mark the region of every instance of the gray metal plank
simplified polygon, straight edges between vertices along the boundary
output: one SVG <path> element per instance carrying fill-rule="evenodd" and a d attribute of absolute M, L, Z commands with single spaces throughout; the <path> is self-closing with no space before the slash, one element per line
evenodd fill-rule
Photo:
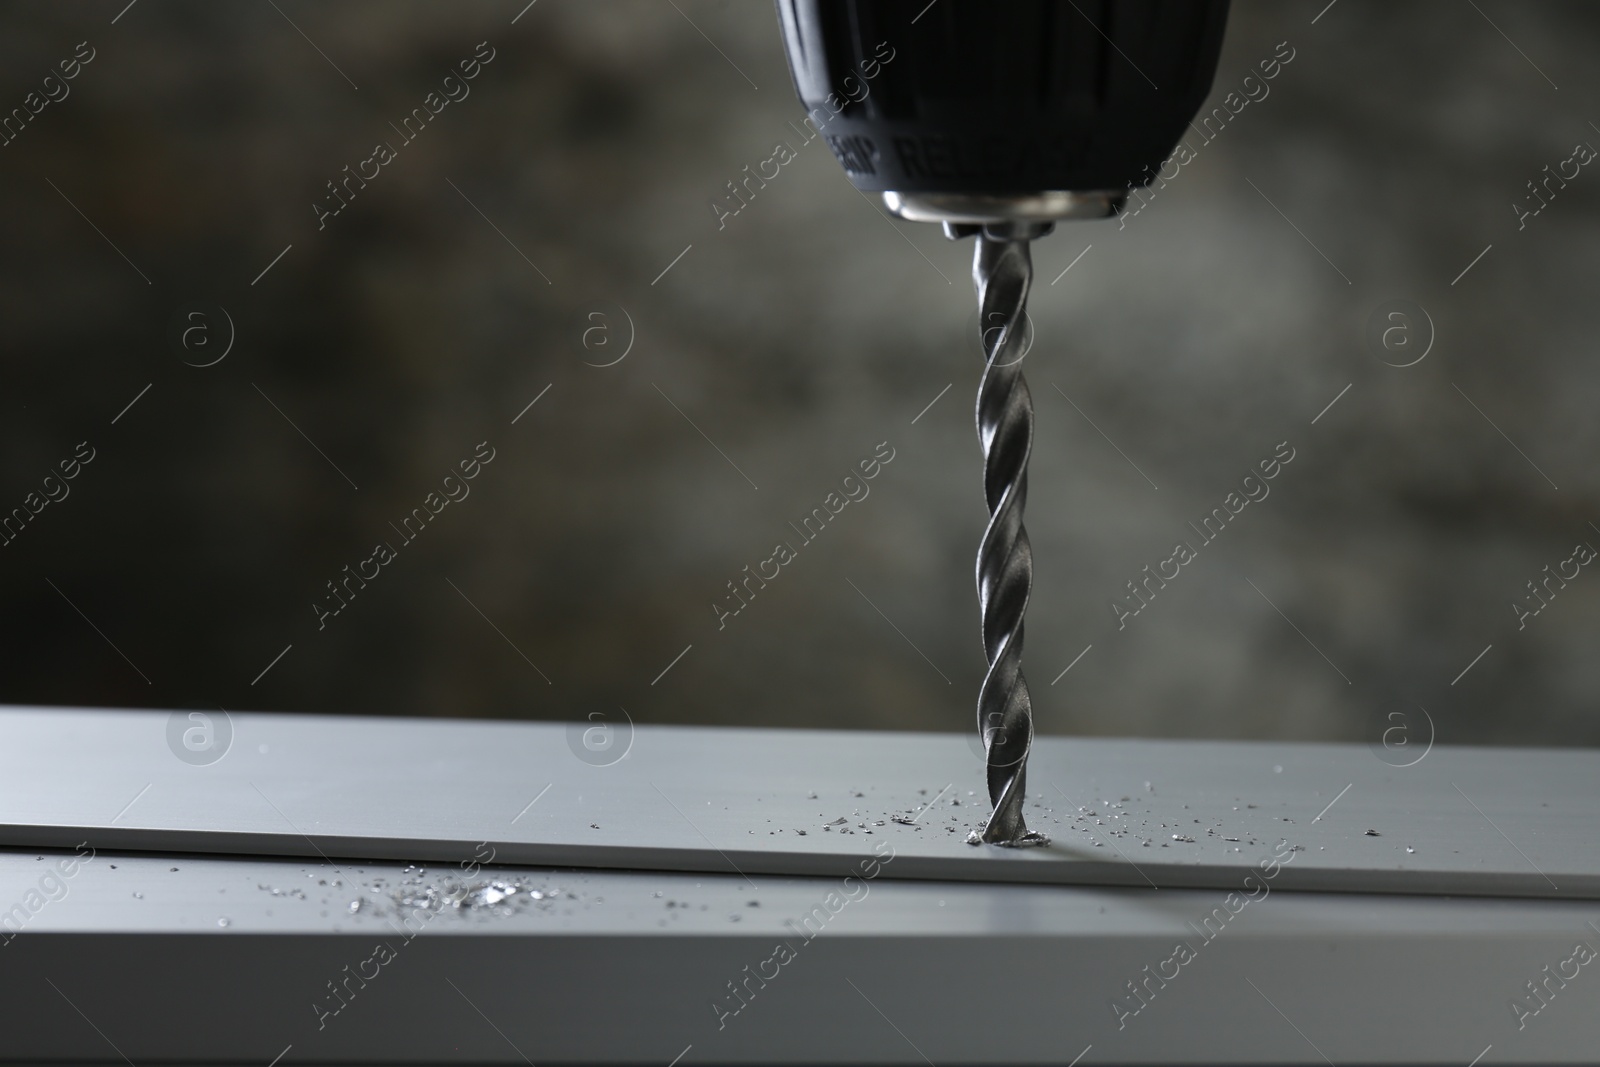
<path fill-rule="evenodd" d="M 1470 1064 L 1535 1063 L 1595 1063 L 1600 1045 L 1593 964 L 1548 991 L 1540 1011 L 1519 1018 L 1508 1005 L 1571 956 L 1576 942 L 1600 947 L 1600 908 L 1584 902 L 1271 892 L 1233 911 L 1226 892 L 895 881 L 886 876 L 853 880 L 669 873 L 403 866 L 102 853 L 47 881 L 63 854 L 0 852 L 0 907 L 23 906 L 25 917 L 0 928 L 0 1062 L 191 1063 L 419 1063 L 653 1064 L 881 1064 L 1170 1064 Z M 475 908 L 401 906 L 400 901 L 499 880 L 521 885 L 520 900 Z M 1181 942 L 1194 958 L 1168 966 Z"/>
<path fill-rule="evenodd" d="M 564 725 L 255 714 L 232 716 L 230 749 L 210 765 L 186 763 L 170 749 L 168 714 L 64 709 L 7 709 L 0 716 L 0 844 L 65 847 L 85 838 L 102 848 L 450 861 L 466 859 L 484 842 L 505 862 L 541 865 L 842 876 L 885 839 L 897 850 L 894 878 L 1181 887 L 1235 887 L 1247 870 L 1288 849 L 1280 889 L 1600 898 L 1600 752 L 1436 746 L 1414 765 L 1394 768 L 1363 746 L 1038 738 L 1030 769 L 1030 824 L 1053 835 L 1052 847 L 1017 851 L 965 845 L 966 831 L 985 814 L 980 760 L 965 738 L 953 735 L 640 726 L 629 735 L 625 757 L 603 766 Z"/>

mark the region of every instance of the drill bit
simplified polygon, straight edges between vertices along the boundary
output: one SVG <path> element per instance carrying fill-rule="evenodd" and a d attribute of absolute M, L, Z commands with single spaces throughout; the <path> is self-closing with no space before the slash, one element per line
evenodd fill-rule
<path fill-rule="evenodd" d="M 1032 586 L 1032 553 L 1023 521 L 1033 430 L 1032 400 L 1020 366 L 1030 341 L 1025 305 L 1033 274 L 1028 241 L 1051 231 L 1049 223 L 1002 223 L 964 230 L 976 236 L 973 276 L 980 307 L 980 327 L 986 366 L 977 395 L 976 424 L 984 455 L 984 487 L 990 518 L 977 555 L 976 576 L 982 615 L 982 636 L 988 667 L 978 699 L 978 725 L 985 744 L 987 783 L 993 811 L 984 827 L 969 834 L 968 842 L 1020 847 L 1048 844 L 1048 836 L 1027 830 L 1024 815 L 1026 766 L 1033 736 L 1031 698 L 1021 667 L 1025 614 Z"/>

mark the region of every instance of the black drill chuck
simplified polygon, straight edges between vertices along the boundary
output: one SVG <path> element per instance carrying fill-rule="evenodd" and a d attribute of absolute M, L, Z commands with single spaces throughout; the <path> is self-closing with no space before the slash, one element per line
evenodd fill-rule
<path fill-rule="evenodd" d="M 1010 194 L 1046 191 L 1122 191 L 1146 183 L 1173 149 L 1211 87 L 1223 35 L 1228 0 L 862 0 L 776 0 L 796 92 L 854 186 L 864 192 Z"/>

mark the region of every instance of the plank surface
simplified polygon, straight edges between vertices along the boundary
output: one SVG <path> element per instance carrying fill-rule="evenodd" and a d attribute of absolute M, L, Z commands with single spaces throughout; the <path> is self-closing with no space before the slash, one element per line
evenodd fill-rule
<path fill-rule="evenodd" d="M 196 852 L 457 862 L 491 846 L 501 862 L 553 866 L 843 876 L 887 841 L 897 857 L 888 878 L 1236 889 L 1250 869 L 1279 861 L 1278 889 L 1600 898 L 1600 752 L 1435 747 L 1411 766 L 1393 767 L 1364 746 L 1038 738 L 1029 768 L 1029 823 L 1054 838 L 1049 848 L 1016 851 L 965 845 L 966 832 L 986 814 L 979 758 L 966 738 L 954 735 L 641 726 L 597 751 L 581 725 L 238 714 L 212 728 L 231 735 L 223 757 L 202 765 L 178 740 L 190 713 L 11 708 L 0 713 L 0 844 Z"/>
<path fill-rule="evenodd" d="M 64 853 L 0 851 L 0 907 L 20 907 L 0 929 L 0 996 L 11 1024 L 0 1028 L 0 1062 L 308 1064 L 672 1064 L 910 1064 L 1273 1064 L 1471 1064 L 1507 1064 L 1593 1063 L 1600 1039 L 1593 965 L 1570 964 L 1576 942 L 1600 947 L 1600 907 L 1577 901 L 1274 892 L 1230 907 L 1227 892 L 894 881 L 892 859 L 875 880 L 517 868 L 189 856 L 101 852 L 48 880 Z M 518 891 L 492 905 L 453 906 L 461 891 L 499 884 Z M 1578 976 L 1533 998 L 1524 983 L 1545 979 L 1547 967 Z"/>

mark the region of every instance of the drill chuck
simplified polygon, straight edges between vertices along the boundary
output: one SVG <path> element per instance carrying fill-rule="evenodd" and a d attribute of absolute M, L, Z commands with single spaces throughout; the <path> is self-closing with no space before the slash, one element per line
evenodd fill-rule
<path fill-rule="evenodd" d="M 1129 187 L 1145 185 L 1168 156 L 1210 89 L 1223 35 L 1228 0 L 808 0 L 776 0 L 795 90 L 850 180 L 861 192 L 885 194 L 891 210 L 913 220 L 971 222 L 1101 217 L 1115 212 Z"/>

